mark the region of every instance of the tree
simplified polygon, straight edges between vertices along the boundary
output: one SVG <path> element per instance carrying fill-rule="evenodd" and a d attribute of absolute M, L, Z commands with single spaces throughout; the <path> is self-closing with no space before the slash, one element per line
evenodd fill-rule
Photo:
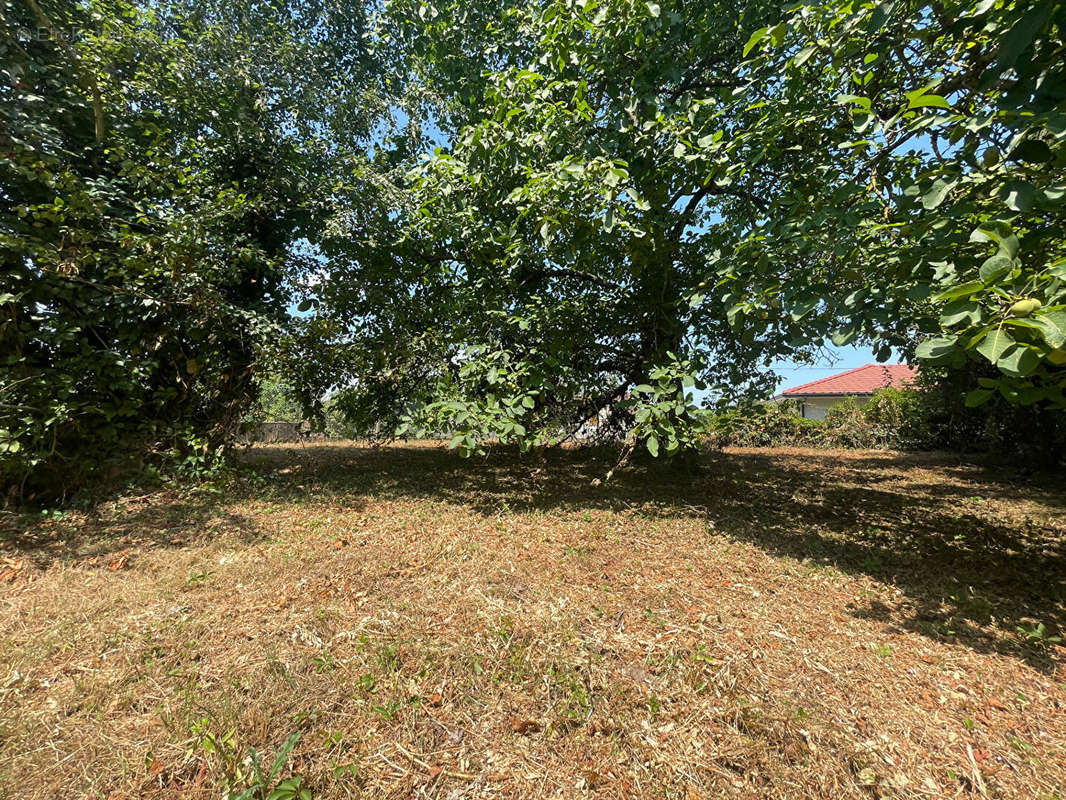
<path fill-rule="evenodd" d="M 478 113 L 456 114 L 462 125 L 451 143 L 413 171 L 401 211 L 381 218 L 404 223 L 385 255 L 373 244 L 384 235 L 381 227 L 356 229 L 349 240 L 338 242 L 329 280 L 319 293 L 319 327 L 362 361 L 341 390 L 353 412 L 372 410 L 364 419 L 412 416 L 412 426 L 454 430 L 456 445 L 468 452 L 489 436 L 530 446 L 566 440 L 598 414 L 626 431 L 635 425 L 651 450 L 674 453 L 699 429 L 693 389 L 711 388 L 724 398 L 765 390 L 772 384 L 763 370 L 776 357 L 809 349 L 793 322 L 753 317 L 739 333 L 703 299 L 715 288 L 707 283 L 706 261 L 758 212 L 763 202 L 737 175 L 743 167 L 720 152 L 700 156 L 698 141 L 716 139 L 711 127 L 722 111 L 713 100 L 741 85 L 734 72 L 750 26 L 758 26 L 758 4 L 706 3 L 684 16 L 641 1 L 524 7 L 506 52 L 498 55 L 478 98 L 455 103 Z"/>
<path fill-rule="evenodd" d="M 825 342 L 873 344 L 882 360 L 897 352 L 980 380 L 967 399 L 1066 408 L 1066 324 L 1064 3 L 993 0 L 803 3 L 783 10 L 753 0 L 480 2 L 333 4 L 320 0 L 136 3 L 125 0 L 4 0 L 0 126 L 0 481 L 7 492 L 62 491 L 112 462 L 174 455 L 200 462 L 224 448 L 260 391 L 258 377 L 268 366 L 291 382 L 309 414 L 338 411 L 359 431 L 447 430 L 464 454 L 495 438 L 529 448 L 599 432 L 621 434 L 657 456 L 694 447 L 706 427 L 697 392 L 723 402 L 767 395 L 775 358 L 809 359 Z M 303 298 L 298 319 L 286 313 L 295 291 Z M 961 369 L 970 360 L 985 360 L 995 372 Z"/>
<path fill-rule="evenodd" d="M 303 409 L 292 389 L 282 377 L 270 376 L 262 379 L 256 412 L 254 419 L 269 422 L 281 421 L 288 422 L 301 421 Z"/>
<path fill-rule="evenodd" d="M 308 269 L 299 244 L 316 235 L 335 179 L 336 153 L 365 137 L 372 116 L 348 94 L 372 74 L 362 41 L 365 18 L 360 7 L 329 13 L 317 3 L 175 3 L 141 6 L 116 0 L 76 3 L 59 0 L 13 0 L 4 4 L 3 60 L 6 80 L 0 88 L 0 172 L 0 270 L 0 359 L 0 480 L 10 493 L 61 495 L 97 472 L 171 453 L 199 464 L 228 443 L 257 392 L 257 366 L 286 319 L 287 281 Z"/>
<path fill-rule="evenodd" d="M 401 201 L 349 227 L 331 244 L 333 259 L 304 343 L 327 341 L 342 397 L 354 420 L 395 419 L 417 429 L 451 429 L 453 445 L 469 453 L 490 437 L 530 446 L 566 440 L 599 413 L 654 453 L 671 453 L 697 442 L 703 419 L 690 387 L 707 388 L 723 400 L 766 393 L 773 381 L 766 368 L 777 357 L 806 358 L 824 342 L 873 344 L 884 361 L 895 352 L 939 362 L 985 356 L 1001 370 L 970 401 L 997 390 L 1013 401 L 1063 405 L 1062 114 L 1062 4 L 1000 2 L 803 4 L 783 13 L 759 3 L 661 3 L 591 0 L 506 10 L 508 38 L 468 71 L 482 76 L 440 103 L 456 126 L 431 156 L 412 170 Z M 421 74 L 431 75 L 446 46 L 417 47 Z M 443 19 L 465 13 L 446 3 Z"/>

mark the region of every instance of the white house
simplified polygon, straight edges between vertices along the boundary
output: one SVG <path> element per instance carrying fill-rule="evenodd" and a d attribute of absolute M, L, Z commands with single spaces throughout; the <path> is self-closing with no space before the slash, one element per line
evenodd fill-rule
<path fill-rule="evenodd" d="M 800 414 L 805 417 L 823 421 L 829 408 L 848 397 L 856 398 L 860 402 L 870 398 L 876 390 L 890 387 L 901 388 L 913 382 L 917 372 L 916 367 L 900 364 L 876 364 L 872 363 L 785 390 L 779 398 L 799 401 Z"/>

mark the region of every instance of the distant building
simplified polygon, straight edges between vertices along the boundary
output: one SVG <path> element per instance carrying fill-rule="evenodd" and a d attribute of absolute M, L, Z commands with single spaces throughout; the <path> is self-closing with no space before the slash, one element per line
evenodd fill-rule
<path fill-rule="evenodd" d="M 800 413 L 807 418 L 823 420 L 829 408 L 849 397 L 855 398 L 861 402 L 871 397 L 876 390 L 890 387 L 901 388 L 913 382 L 917 373 L 917 368 L 901 364 L 876 364 L 872 363 L 785 390 L 778 398 L 798 401 Z"/>

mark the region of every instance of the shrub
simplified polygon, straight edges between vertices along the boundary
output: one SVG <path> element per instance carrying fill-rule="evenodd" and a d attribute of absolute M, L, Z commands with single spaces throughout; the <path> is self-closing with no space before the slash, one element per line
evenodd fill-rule
<path fill-rule="evenodd" d="M 818 446 L 823 436 L 824 424 L 817 420 L 804 418 L 797 413 L 795 404 L 788 401 L 730 410 L 719 413 L 712 419 L 709 443 L 714 446 L 759 447 L 800 446 Z"/>
<path fill-rule="evenodd" d="M 906 435 L 911 438 L 908 444 L 918 449 L 937 449 L 968 453 L 988 453 L 1029 466 L 1049 467 L 1061 464 L 1066 454 L 1066 413 L 1033 405 L 1019 405 L 997 392 L 975 408 L 967 405 L 967 398 L 974 389 L 983 388 L 983 382 L 995 379 L 996 369 L 993 365 L 969 362 L 958 368 L 923 369 L 913 390 L 917 411 L 907 416 Z"/>
<path fill-rule="evenodd" d="M 1066 414 L 1036 407 L 1015 405 L 997 394 L 976 408 L 966 405 L 967 393 L 981 386 L 990 368 L 969 364 L 962 369 L 948 370 L 923 369 L 915 387 L 880 389 L 865 404 L 848 397 L 829 409 L 823 422 L 800 417 L 794 404 L 786 401 L 745 409 L 734 409 L 717 414 L 712 421 L 709 443 L 715 446 L 764 447 L 792 446 L 916 450 L 944 450 L 963 453 L 986 453 L 1027 466 L 1052 467 L 1062 463 L 1066 449 Z"/>
<path fill-rule="evenodd" d="M 877 391 L 866 403 L 849 397 L 829 408 L 824 421 L 802 418 L 794 401 L 785 401 L 747 409 L 736 409 L 720 413 L 714 419 L 710 441 L 716 446 L 771 447 L 790 446 L 847 448 L 920 449 L 928 439 L 928 424 L 925 417 L 926 408 L 919 390 L 889 388 Z"/>
<path fill-rule="evenodd" d="M 873 427 L 864 413 L 863 406 L 854 398 L 848 397 L 828 409 L 824 423 L 823 444 L 827 446 L 846 448 L 872 448 L 880 445 L 875 436 Z"/>

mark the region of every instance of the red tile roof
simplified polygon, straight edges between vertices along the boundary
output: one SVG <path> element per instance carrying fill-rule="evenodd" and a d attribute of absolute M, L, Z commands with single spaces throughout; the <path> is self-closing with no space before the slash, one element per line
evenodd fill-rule
<path fill-rule="evenodd" d="M 900 388 L 912 382 L 917 372 L 917 368 L 901 364 L 877 364 L 871 363 L 786 390 L 781 394 L 789 396 L 848 395 L 868 395 L 881 388 L 891 387 Z"/>

